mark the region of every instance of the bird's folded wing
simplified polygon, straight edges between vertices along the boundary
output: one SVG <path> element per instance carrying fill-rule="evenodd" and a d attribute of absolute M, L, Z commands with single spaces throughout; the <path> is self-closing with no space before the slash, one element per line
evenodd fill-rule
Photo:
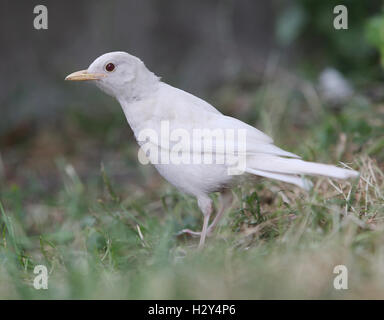
<path fill-rule="evenodd" d="M 164 150 L 171 150 L 173 147 L 177 152 L 202 153 L 213 153 L 217 154 L 224 153 L 232 153 L 249 155 L 266 154 L 299 158 L 298 156 L 289 152 L 283 150 L 273 145 L 273 141 L 270 137 L 259 130 L 237 119 L 217 113 L 210 112 L 201 110 L 199 113 L 193 112 L 187 112 L 183 115 L 179 113 L 176 117 L 162 118 L 168 121 L 169 135 L 160 134 L 160 138 L 153 139 L 149 136 L 149 141 Z M 164 133 L 164 127 L 161 131 L 161 122 L 151 124 L 158 132 Z"/>
<path fill-rule="evenodd" d="M 207 102 L 186 92 L 163 83 L 162 86 L 156 98 L 157 104 L 149 110 L 150 114 L 150 121 L 147 125 L 160 135 L 156 137 L 149 137 L 148 141 L 164 150 L 169 150 L 177 152 L 200 153 L 213 153 L 217 154 L 224 153 L 232 153 L 249 155 L 266 154 L 299 158 L 298 156 L 283 150 L 273 145 L 273 140 L 269 136 L 257 129 L 237 119 L 222 114 Z"/>

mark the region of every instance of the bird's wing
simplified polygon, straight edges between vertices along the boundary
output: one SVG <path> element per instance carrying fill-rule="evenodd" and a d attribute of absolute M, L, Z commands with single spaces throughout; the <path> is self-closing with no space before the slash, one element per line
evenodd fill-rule
<path fill-rule="evenodd" d="M 301 176 L 304 175 L 318 175 L 342 179 L 359 176 L 357 172 L 329 165 L 314 163 L 292 158 L 301 158 L 296 155 L 281 149 L 274 145 L 271 138 L 259 130 L 237 119 L 223 115 L 208 103 L 183 91 L 167 86 L 163 93 L 156 98 L 156 104 L 151 112 L 150 122 L 146 124 L 156 132 L 160 134 L 160 138 L 155 136 L 154 139 L 149 139 L 150 144 L 171 155 L 182 153 L 193 154 L 199 153 L 205 156 L 211 154 L 217 155 L 221 152 L 228 154 L 227 146 L 232 146 L 230 152 L 236 156 L 241 154 L 246 155 L 245 172 L 279 180 L 294 184 L 306 189 L 311 188 L 311 182 Z M 150 157 L 150 162 L 157 161 L 158 157 Z M 200 130 L 201 134 L 196 136 L 195 132 Z M 165 122 L 167 128 L 160 128 Z M 196 151 L 195 146 L 201 146 Z M 162 136 L 165 131 L 168 135 Z M 203 143 L 208 139 L 208 144 Z M 230 166 L 230 161 L 225 163 Z"/>
<path fill-rule="evenodd" d="M 174 109 L 175 110 L 181 111 L 184 109 L 191 110 L 194 112 L 204 111 L 219 114 L 221 114 L 217 109 L 207 102 L 202 99 L 195 96 L 187 92 L 164 83 L 161 83 L 159 98 L 160 98 L 162 104 Z"/>
<path fill-rule="evenodd" d="M 169 137 L 174 143 L 169 144 L 167 139 L 159 139 L 150 141 L 164 149 L 168 149 L 177 143 L 179 151 L 184 151 L 191 152 L 191 147 L 196 146 L 204 146 L 203 152 L 213 152 L 220 153 L 224 146 L 225 152 L 245 153 L 246 155 L 261 154 L 269 154 L 299 158 L 298 156 L 283 150 L 273 145 L 273 139 L 259 130 L 237 119 L 223 115 L 207 102 L 181 90 L 166 85 L 157 100 L 157 105 L 154 111 L 150 126 L 158 132 L 162 132 L 162 125 L 166 122 L 170 132 L 174 134 Z M 208 144 L 204 144 L 204 139 L 208 139 Z"/>

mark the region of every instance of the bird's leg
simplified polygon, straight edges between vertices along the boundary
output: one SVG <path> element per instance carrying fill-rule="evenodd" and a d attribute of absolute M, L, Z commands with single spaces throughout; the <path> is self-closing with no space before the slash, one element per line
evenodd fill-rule
<path fill-rule="evenodd" d="M 207 236 L 209 236 L 212 234 L 213 230 L 222 218 L 225 211 L 231 204 L 233 200 L 233 195 L 231 191 L 232 190 L 225 190 L 224 192 L 220 194 L 220 207 L 213 221 L 209 226 L 207 232 Z"/>
<path fill-rule="evenodd" d="M 214 219 L 210 225 L 208 226 L 206 235 L 207 237 L 211 236 L 214 229 L 219 222 L 222 218 L 225 211 L 231 204 L 233 200 L 233 195 L 230 189 L 226 190 L 220 194 L 220 207 Z M 198 232 L 188 229 L 184 229 L 177 233 L 177 235 L 186 234 L 188 234 L 194 237 L 197 237 L 201 236 L 202 232 Z"/>
<path fill-rule="evenodd" d="M 205 243 L 205 241 L 207 234 L 208 226 L 210 215 L 208 214 L 209 215 L 204 215 L 204 217 L 203 228 L 200 236 L 200 240 L 199 244 L 198 249 L 202 249 Z"/>
<path fill-rule="evenodd" d="M 203 227 L 201 232 L 199 245 L 198 248 L 201 249 L 203 248 L 207 234 L 209 220 L 213 210 L 213 205 L 212 201 L 209 197 L 205 196 L 206 197 L 199 197 L 198 200 L 198 204 L 204 216 L 204 218 Z"/>

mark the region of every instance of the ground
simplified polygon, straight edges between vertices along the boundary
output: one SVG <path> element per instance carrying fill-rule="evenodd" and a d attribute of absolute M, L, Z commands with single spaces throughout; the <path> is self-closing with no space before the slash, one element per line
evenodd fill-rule
<path fill-rule="evenodd" d="M 237 87 L 220 89 L 210 100 L 222 111 L 246 121 L 273 136 L 278 145 L 309 160 L 349 166 L 361 172 L 361 179 L 342 182 L 323 178 L 313 179 L 314 187 L 309 193 L 287 184 L 265 179 L 251 179 L 233 188 L 235 199 L 213 237 L 209 238 L 203 251 L 196 251 L 197 239 L 176 235 L 182 228 L 201 229 L 202 217 L 195 200 L 180 193 L 162 179 L 152 168 L 140 166 L 137 161 L 136 146 L 122 113 L 117 104 L 102 117 L 81 113 L 76 105 L 58 126 L 52 124 L 32 135 L 25 141 L 1 151 L 0 297 L 33 299 L 48 298 L 209 299 L 310 298 L 384 298 L 384 150 L 384 106 L 358 94 L 340 107 L 331 109 L 327 104 L 310 97 L 300 88 L 285 89 L 285 84 L 271 83 L 254 91 Z M 34 265 L 45 265 L 49 272 L 48 290 L 37 290 L 33 288 Z M 336 265 L 345 265 L 348 270 L 348 290 L 336 290 L 333 285 Z M 217 194 L 213 198 L 217 204 Z"/>

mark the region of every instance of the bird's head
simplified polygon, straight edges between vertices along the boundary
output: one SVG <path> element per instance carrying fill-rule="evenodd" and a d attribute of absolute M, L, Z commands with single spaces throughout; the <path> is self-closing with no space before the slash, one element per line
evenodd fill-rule
<path fill-rule="evenodd" d="M 120 99 L 122 98 L 131 99 L 145 91 L 145 87 L 150 85 L 155 82 L 158 82 L 159 78 L 147 69 L 144 64 L 140 59 L 125 52 L 111 52 L 102 55 L 92 62 L 88 69 L 75 72 L 68 75 L 64 80 L 77 81 L 94 81 L 98 87 L 108 94 Z"/>

